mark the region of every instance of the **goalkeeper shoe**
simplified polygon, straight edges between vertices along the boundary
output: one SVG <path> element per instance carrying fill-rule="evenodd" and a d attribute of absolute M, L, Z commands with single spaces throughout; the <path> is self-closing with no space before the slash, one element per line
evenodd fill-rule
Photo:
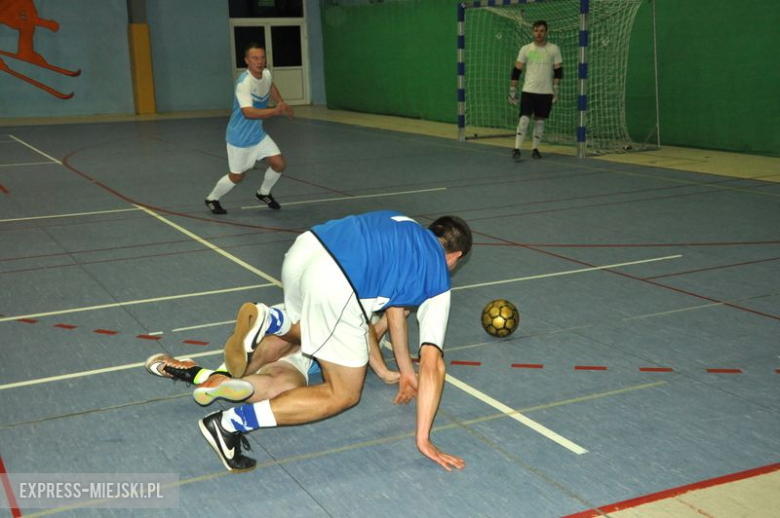
<path fill-rule="evenodd" d="M 541 159 L 542 157 L 538 149 L 534 148 L 532 151 L 532 158 L 537 159 Z"/>
<path fill-rule="evenodd" d="M 258 342 L 262 339 L 270 325 L 269 308 L 264 304 L 245 303 L 240 308 L 237 317 L 234 332 L 227 341 L 224 348 L 224 361 L 229 373 L 234 377 L 239 378 L 244 376 L 249 360 L 249 355 L 255 348 Z"/>
<path fill-rule="evenodd" d="M 216 399 L 220 398 L 234 402 L 240 402 L 245 400 L 251 396 L 254 392 L 254 388 L 252 384 L 247 381 L 239 379 L 234 379 L 221 373 L 214 373 L 204 382 L 193 391 L 193 397 L 196 402 L 203 406 L 209 405 Z"/>
<path fill-rule="evenodd" d="M 251 450 L 250 444 L 244 435 L 238 432 L 229 432 L 222 427 L 221 422 L 222 412 L 216 412 L 199 421 L 199 427 L 203 436 L 219 457 L 225 467 L 230 471 L 242 472 L 251 470 L 255 468 L 256 464 L 256 460 L 242 454 L 241 449 L 242 445 L 246 450 Z"/>
<path fill-rule="evenodd" d="M 512 152 L 512 157 L 515 162 L 519 162 L 521 159 L 521 151 L 518 149 L 514 149 Z"/>
<path fill-rule="evenodd" d="M 192 359 L 188 358 L 177 359 L 163 353 L 159 353 L 151 356 L 145 361 L 145 368 L 149 373 L 160 377 L 183 381 L 187 383 L 195 384 L 195 378 L 202 368 L 195 363 Z"/>

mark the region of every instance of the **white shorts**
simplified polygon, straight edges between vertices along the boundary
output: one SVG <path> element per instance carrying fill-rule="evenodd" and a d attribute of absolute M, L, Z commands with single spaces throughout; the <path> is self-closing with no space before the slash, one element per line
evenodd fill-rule
<path fill-rule="evenodd" d="M 226 145 L 230 172 L 236 174 L 240 174 L 254 167 L 255 162 L 267 157 L 279 155 L 282 153 L 276 144 L 268 134 L 257 144 L 253 146 L 244 148 L 234 146 L 228 143 Z"/>
<path fill-rule="evenodd" d="M 309 382 L 309 371 L 313 362 L 312 357 L 304 355 L 300 350 L 297 352 L 282 358 L 277 361 L 288 363 L 302 374 L 306 381 L 307 386 Z"/>
<path fill-rule="evenodd" d="M 323 360 L 347 367 L 362 367 L 368 363 L 368 327 L 362 309 L 350 284 L 339 266 L 315 236 L 310 232 L 306 232 L 298 237 L 285 256 L 282 271 L 282 282 L 284 287 L 285 309 L 293 322 L 300 322 L 302 352 Z"/>

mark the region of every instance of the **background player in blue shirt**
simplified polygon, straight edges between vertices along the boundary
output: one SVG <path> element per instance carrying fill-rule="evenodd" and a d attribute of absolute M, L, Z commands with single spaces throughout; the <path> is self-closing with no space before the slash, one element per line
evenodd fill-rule
<path fill-rule="evenodd" d="M 286 161 L 275 142 L 264 132 L 262 120 L 284 114 L 292 118 L 293 109 L 285 103 L 272 80 L 271 72 L 266 68 L 266 54 L 264 49 L 253 42 L 247 46 L 244 59 L 248 69 L 240 75 L 236 83 L 233 109 L 226 132 L 227 152 L 230 172 L 219 180 L 204 202 L 213 214 L 226 214 L 227 212 L 218 201 L 242 180 L 246 171 L 253 168 L 257 161 L 264 159 L 268 167 L 264 176 L 264 181 L 256 193 L 256 198 L 265 203 L 272 209 L 279 209 L 281 205 L 271 196 L 271 189 L 279 179 L 286 166 Z M 266 108 L 270 97 L 276 104 L 276 108 Z"/>

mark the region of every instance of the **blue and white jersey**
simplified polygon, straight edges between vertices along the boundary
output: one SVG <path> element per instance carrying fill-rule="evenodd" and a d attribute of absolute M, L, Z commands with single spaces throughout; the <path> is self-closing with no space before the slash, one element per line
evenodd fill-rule
<path fill-rule="evenodd" d="M 234 146 L 243 148 L 251 147 L 259 143 L 266 135 L 263 128 L 263 121 L 259 119 L 247 119 L 240 110 L 245 107 L 251 107 L 262 109 L 266 108 L 270 97 L 270 91 L 272 84 L 271 72 L 264 68 L 261 79 L 256 79 L 247 71 L 243 72 L 236 81 L 233 109 L 226 132 L 226 142 Z"/>
<path fill-rule="evenodd" d="M 335 220 L 313 227 L 312 231 L 339 264 L 354 288 L 366 312 L 376 312 L 388 307 L 417 307 L 420 345 L 431 344 L 443 349 L 448 320 L 451 296 L 450 273 L 446 263 L 444 248 L 433 233 L 410 218 L 396 211 L 377 211 Z"/>
<path fill-rule="evenodd" d="M 315 226 L 312 230 L 341 266 L 352 284 L 361 300 L 373 300 L 373 305 L 366 311 L 378 311 L 387 306 L 419 306 L 426 300 L 450 290 L 450 275 L 446 264 L 444 250 L 438 239 L 432 232 L 406 216 L 394 211 L 379 211 L 352 216 Z"/>

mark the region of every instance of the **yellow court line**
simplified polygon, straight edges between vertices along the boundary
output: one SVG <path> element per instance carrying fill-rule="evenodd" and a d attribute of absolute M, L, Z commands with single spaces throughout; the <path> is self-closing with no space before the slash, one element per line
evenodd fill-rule
<path fill-rule="evenodd" d="M 635 385 L 600 393 L 593 393 L 568 399 L 516 410 L 508 414 L 503 412 L 465 421 L 432 427 L 431 433 L 436 433 L 461 428 L 495 419 L 510 417 L 518 413 L 526 413 L 609 397 L 640 390 L 658 387 L 668 383 L 664 381 Z M 415 437 L 415 432 L 409 432 L 398 435 L 363 441 L 321 451 L 276 459 L 256 464 L 256 470 L 310 460 L 336 454 L 399 441 Z M 214 479 L 234 474 L 226 470 L 182 479 L 177 483 L 164 485 L 165 488 L 178 487 L 190 484 L 210 481 Z M 86 506 L 100 502 L 96 500 L 42 511 L 24 515 L 28 517 L 46 516 Z"/>

